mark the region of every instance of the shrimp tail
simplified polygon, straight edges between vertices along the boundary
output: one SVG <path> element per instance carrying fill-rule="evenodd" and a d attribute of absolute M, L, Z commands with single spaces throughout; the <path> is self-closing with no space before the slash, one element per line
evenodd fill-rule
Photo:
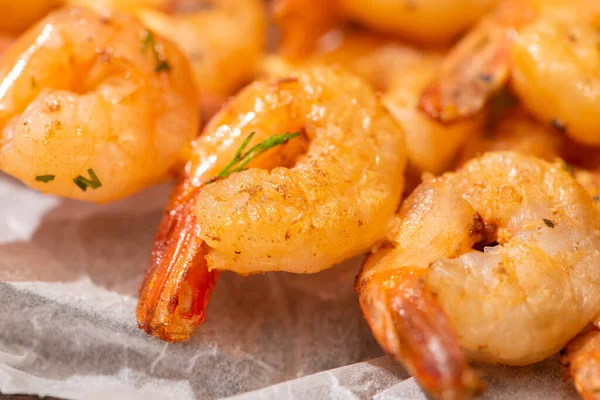
<path fill-rule="evenodd" d="M 583 400 L 600 400 L 600 330 L 593 328 L 582 333 L 568 343 L 561 353 L 563 365 L 567 368 L 570 375 L 579 394 Z"/>
<path fill-rule="evenodd" d="M 509 58 L 510 36 L 497 32 L 491 32 L 481 37 L 478 41 L 474 40 L 464 43 L 452 53 L 442 66 L 440 74 L 432 83 L 425 88 L 419 102 L 419 109 L 432 118 L 442 123 L 452 123 L 462 119 L 471 117 L 481 112 L 491 97 L 501 89 L 508 82 L 510 62 Z"/>
<path fill-rule="evenodd" d="M 360 302 L 363 313 L 377 340 L 384 350 L 404 365 L 408 371 L 434 399 L 464 399 L 472 397 L 483 389 L 483 385 L 474 371 L 470 367 L 449 319 L 443 310 L 434 293 L 426 287 L 421 271 L 382 273 L 371 276 L 357 285 L 356 289 L 359 293 Z"/>
<path fill-rule="evenodd" d="M 509 82 L 512 64 L 510 50 L 517 34 L 517 29 L 532 20 L 536 14 L 535 10 L 519 1 L 508 1 L 487 17 L 482 19 L 479 24 L 454 47 L 443 62 L 435 79 L 424 90 L 418 105 L 419 109 L 432 118 L 442 123 L 452 123 L 475 115 L 484 110 L 489 100 Z"/>
<path fill-rule="evenodd" d="M 183 341 L 190 338 L 195 328 L 205 320 L 205 312 L 218 278 L 218 271 L 209 271 L 205 260 L 206 248 L 200 236 L 200 228 L 193 209 L 193 196 L 187 201 L 182 201 L 177 189 L 171 202 L 175 207 L 168 207 L 164 214 L 154 243 L 148 268 L 140 289 L 140 295 L 136 313 L 139 328 L 154 336 L 169 342 Z"/>

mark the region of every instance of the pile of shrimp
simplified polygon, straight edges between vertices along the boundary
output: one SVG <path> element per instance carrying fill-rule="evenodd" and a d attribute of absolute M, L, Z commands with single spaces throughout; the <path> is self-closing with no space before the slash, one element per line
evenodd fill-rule
<path fill-rule="evenodd" d="M 582 399 L 600 399 L 600 124 L 600 3 L 596 0 L 271 0 L 66 0 L 13 2 L 0 0 L 0 33 L 0 171 L 43 193 L 99 203 L 120 199 L 170 178 L 176 182 L 156 233 L 136 312 L 139 329 L 167 342 L 187 341 L 209 315 L 209 301 L 223 269 L 244 275 L 277 271 L 314 274 L 355 256 L 366 255 L 354 286 L 366 321 L 382 348 L 407 368 L 431 399 L 468 399 L 481 393 L 485 387 L 471 361 L 523 366 L 561 353 L 561 359 Z"/>

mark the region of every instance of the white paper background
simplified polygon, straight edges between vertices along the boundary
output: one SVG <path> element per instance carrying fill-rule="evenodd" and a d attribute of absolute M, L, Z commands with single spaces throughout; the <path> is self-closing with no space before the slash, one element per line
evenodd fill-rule
<path fill-rule="evenodd" d="M 0 175 L 0 392 L 50 395 L 72 399 L 140 398 L 209 399 L 237 395 L 237 399 L 331 398 L 424 399 L 422 392 L 400 367 L 381 353 L 362 318 L 352 286 L 359 263 L 355 260 L 316 275 L 298 275 L 275 273 L 242 278 L 230 273 L 222 274 L 208 311 L 208 318 L 190 342 L 182 344 L 166 344 L 147 336 L 136 328 L 134 316 L 137 289 L 147 261 L 152 240 L 169 188 L 165 186 L 152 188 L 141 194 L 117 203 L 101 206 L 60 199 L 30 191 L 10 178 Z M 482 367 L 490 387 L 485 398 L 568 399 L 577 397 L 570 385 L 561 380 L 559 361 L 555 358 L 527 368 Z"/>

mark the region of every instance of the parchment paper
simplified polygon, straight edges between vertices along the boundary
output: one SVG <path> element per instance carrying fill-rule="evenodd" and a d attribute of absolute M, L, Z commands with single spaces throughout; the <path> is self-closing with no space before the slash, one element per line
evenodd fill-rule
<path fill-rule="evenodd" d="M 394 399 L 424 399 L 423 394 L 402 368 L 383 355 L 362 317 L 351 285 L 361 260 L 353 260 L 316 275 L 299 275 L 275 273 L 242 278 L 230 273 L 222 274 L 208 311 L 208 318 L 191 341 L 181 344 L 167 344 L 148 336 L 136 328 L 134 313 L 138 286 L 145 267 L 154 233 L 169 191 L 169 186 L 155 187 L 124 201 L 102 206 L 61 199 L 31 191 L 10 178 L 0 175 L 0 393 L 49 395 L 71 399 L 210 399 L 238 395 L 235 399 L 350 399 L 359 398 Z M 485 399 L 577 399 L 570 384 L 563 382 L 557 357 L 527 368 L 481 367 L 489 385 Z"/>

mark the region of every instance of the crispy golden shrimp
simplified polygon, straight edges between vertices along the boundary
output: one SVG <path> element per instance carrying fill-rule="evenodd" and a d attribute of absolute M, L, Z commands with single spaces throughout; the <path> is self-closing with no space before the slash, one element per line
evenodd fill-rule
<path fill-rule="evenodd" d="M 337 0 L 343 12 L 348 18 L 364 24 L 372 29 L 397 35 L 424 44 L 446 44 L 450 42 L 476 22 L 489 11 L 495 7 L 502 0 L 423 0 L 409 1 L 387 0 Z"/>
<path fill-rule="evenodd" d="M 596 117 L 600 111 L 600 55 L 597 50 L 600 35 L 596 26 L 600 15 L 600 3 L 588 0 L 563 1 L 509 1 L 484 20 L 452 50 L 442 65 L 440 73 L 433 83 L 425 90 L 420 103 L 421 108 L 431 116 L 444 122 L 450 122 L 479 112 L 493 94 L 506 85 L 510 77 L 513 90 L 531 112 L 539 119 L 585 144 L 600 144 L 600 130 L 596 123 Z"/>
<path fill-rule="evenodd" d="M 464 165 L 459 171 L 424 181 L 401 206 L 393 233 L 392 247 L 383 248 L 368 258 L 358 278 L 356 287 L 364 314 L 376 338 L 384 349 L 401 361 L 431 395 L 442 399 L 465 398 L 478 391 L 480 387 L 462 349 L 466 349 L 470 359 L 510 365 L 523 365 L 539 361 L 557 352 L 592 320 L 600 305 L 600 238 L 592 200 L 560 162 L 553 163 L 512 152 L 489 153 Z"/>
<path fill-rule="evenodd" d="M 66 197 L 97 202 L 105 202 L 124 197 L 165 178 L 168 171 L 179 159 L 181 150 L 195 137 L 198 129 L 197 101 L 187 60 L 174 45 L 149 31 L 133 18 L 124 15 L 100 16 L 86 9 L 64 8 L 51 14 L 21 37 L 0 57 L 0 169 L 38 190 Z"/>
<path fill-rule="evenodd" d="M 280 50 L 286 57 L 299 58 L 313 51 L 313 47 L 320 39 L 323 34 L 347 21 L 356 21 L 375 31 L 395 36 L 425 45 L 445 45 L 456 39 L 459 35 L 503 0 L 424 0 L 410 1 L 388 0 L 275 0 L 274 15 L 281 34 Z"/>
<path fill-rule="evenodd" d="M 584 331 L 569 343 L 562 352 L 562 362 L 568 369 L 577 390 L 583 400 L 596 400 L 600 399 L 600 330 L 596 327 L 590 327 Z"/>
<path fill-rule="evenodd" d="M 214 114 L 228 98 L 243 86 L 256 77 L 266 47 L 266 14 L 262 0 L 179 0 L 169 14 L 149 8 L 137 10 L 136 14 L 145 25 L 175 42 L 184 52 L 190 61 L 194 78 L 200 97 L 203 113 L 209 116 Z"/>
<path fill-rule="evenodd" d="M 301 59 L 278 55 L 270 55 L 264 59 L 262 67 L 264 73 L 270 76 L 285 76 L 295 69 L 314 65 L 341 66 L 366 80 L 379 91 L 386 92 L 390 87 L 392 81 L 408 67 L 419 62 L 430 54 L 405 43 L 379 35 L 354 29 L 345 29 L 339 28 L 327 32 L 315 45 L 311 52 L 304 54 Z"/>
<path fill-rule="evenodd" d="M 387 223 L 397 208 L 403 188 L 403 171 L 406 160 L 402 130 L 382 107 L 373 91 L 358 78 L 341 70 L 320 67 L 301 71 L 285 79 L 258 81 L 244 89 L 216 115 L 195 143 L 192 159 L 185 168 L 185 174 L 172 196 L 159 228 L 147 274 L 141 288 L 137 313 L 139 326 L 147 332 L 168 341 L 187 340 L 204 317 L 204 312 L 219 270 L 230 270 L 243 275 L 268 271 L 285 271 L 297 273 L 314 273 L 367 250 L 385 235 Z M 301 131 L 300 137 L 257 158 L 249 169 L 209 183 L 233 159 L 237 159 L 236 151 L 250 132 L 255 132 L 249 147 L 276 133 Z"/>
<path fill-rule="evenodd" d="M 7 34 L 18 34 L 22 32 L 42 18 L 50 11 L 64 4 L 64 0 L 0 0 L 0 26 L 0 33 Z"/>
<path fill-rule="evenodd" d="M 420 112 L 417 107 L 421 92 L 432 77 L 440 60 L 440 56 L 433 52 L 424 52 L 399 41 L 360 31 L 339 29 L 330 32 L 321 40 L 312 53 L 299 60 L 271 57 L 265 61 L 266 72 L 271 75 L 283 76 L 301 65 L 341 65 L 368 81 L 378 90 L 382 92 L 382 103 L 404 129 L 409 160 L 409 180 L 419 181 L 422 172 L 440 173 L 446 171 L 458 151 L 469 137 L 481 129 L 483 118 L 476 117 L 448 126 L 428 118 Z"/>
<path fill-rule="evenodd" d="M 546 127 L 531 117 L 520 107 L 514 107 L 498 121 L 497 125 L 488 127 L 480 132 L 478 136 L 473 136 L 460 151 L 456 164 L 460 166 L 469 160 L 478 157 L 486 152 L 499 151 L 514 151 L 524 154 L 541 158 L 547 161 L 553 161 L 560 157 L 564 157 L 564 150 L 568 142 L 566 137 L 562 134 Z"/>
<path fill-rule="evenodd" d="M 440 57 L 434 56 L 429 56 L 397 73 L 391 84 L 389 89 L 383 96 L 382 103 L 405 130 L 406 141 L 409 163 L 409 173 L 417 177 L 426 172 L 437 174 L 447 171 L 451 165 L 457 153 L 469 139 L 483 128 L 484 117 L 478 116 L 463 120 L 450 126 L 442 124 L 428 118 L 419 111 L 418 104 L 421 92 L 435 72 Z"/>
<path fill-rule="evenodd" d="M 266 11 L 262 0 L 101 0 L 68 0 L 80 5 L 102 10 L 124 10 L 137 16 L 144 25 L 174 42 L 183 51 L 190 61 L 195 83 L 199 94 L 202 113 L 207 117 L 213 115 L 231 95 L 257 76 L 266 45 Z"/>
<path fill-rule="evenodd" d="M 342 19 L 338 9 L 337 0 L 322 1 L 318 0 L 274 0 L 272 4 L 274 20 L 280 32 L 279 51 L 285 58 L 296 60 L 302 60 L 305 56 L 314 52 L 320 38 L 329 31 L 341 23 Z"/>

